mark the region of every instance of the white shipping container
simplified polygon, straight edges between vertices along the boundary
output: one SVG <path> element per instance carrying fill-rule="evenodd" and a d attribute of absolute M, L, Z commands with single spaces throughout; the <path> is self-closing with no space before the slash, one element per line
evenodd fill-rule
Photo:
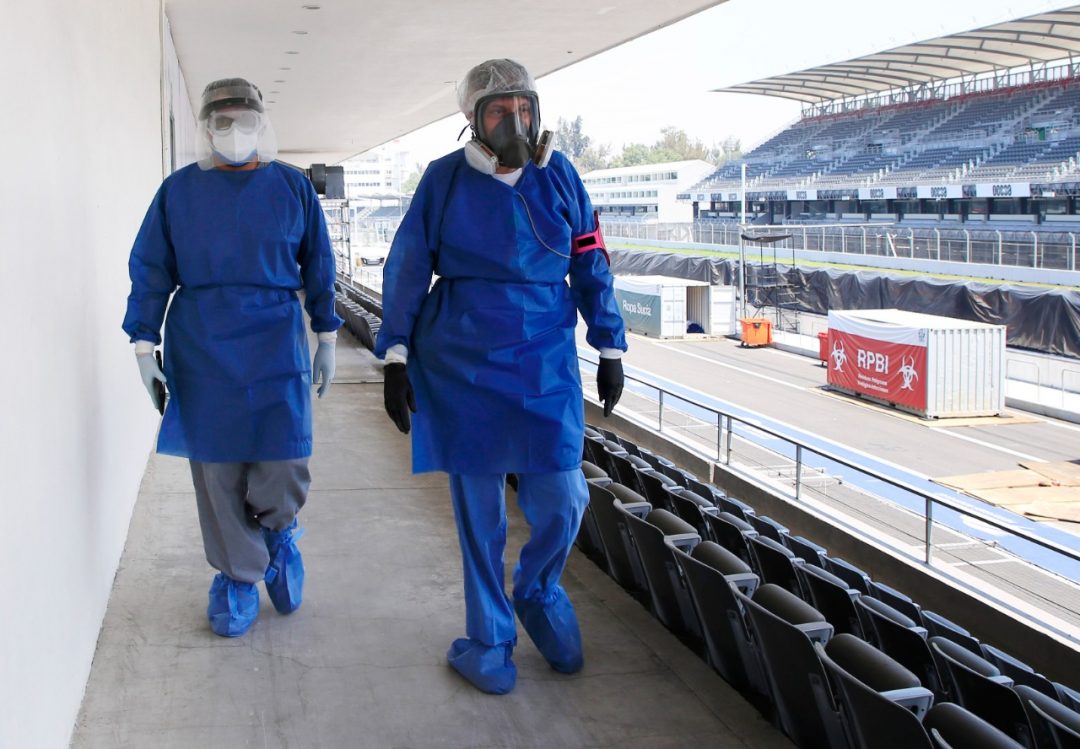
<path fill-rule="evenodd" d="M 735 333 L 735 289 L 730 286 L 713 286 L 705 282 L 661 276 L 618 276 L 615 280 L 616 295 L 620 302 L 620 308 L 629 329 L 635 332 L 665 338 L 685 337 L 689 323 L 696 323 L 709 335 L 726 336 Z"/>
<path fill-rule="evenodd" d="M 927 418 L 939 418 L 994 415 L 1004 412 L 1005 326 L 892 309 L 829 312 L 829 387 L 885 402 Z"/>

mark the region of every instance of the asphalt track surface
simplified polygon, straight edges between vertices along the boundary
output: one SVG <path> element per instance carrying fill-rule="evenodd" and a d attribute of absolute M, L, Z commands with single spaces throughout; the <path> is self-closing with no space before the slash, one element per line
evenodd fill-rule
<path fill-rule="evenodd" d="M 932 481 L 939 477 L 1018 469 L 1021 462 L 1076 461 L 1080 456 L 1080 425 L 1011 410 L 1001 417 L 958 420 L 923 420 L 901 411 L 827 390 L 826 371 L 816 359 L 771 348 L 743 348 L 737 340 L 722 338 L 659 340 L 631 334 L 624 364 L 629 375 L 658 383 L 673 392 L 812 444 L 823 441 L 838 455 L 936 494 L 956 498 L 960 503 L 1073 549 L 1078 545 L 1076 534 L 1028 519 L 959 494 Z M 935 511 L 935 561 L 977 586 L 991 583 L 1005 594 L 1000 599 L 1020 611 L 1040 610 L 1040 617 L 1074 638 L 1080 634 L 1080 564 L 942 507 Z M 921 499 L 804 452 L 805 464 L 822 468 L 804 473 L 804 497 L 817 500 L 918 558 L 925 528 Z M 736 427 L 733 461 L 767 476 L 784 477 L 783 464 L 794 454 L 790 447 L 753 428 Z M 619 408 L 656 416 L 655 394 L 630 382 Z M 704 427 L 673 413 L 665 417 L 665 430 L 674 427 L 688 437 L 697 430 L 704 446 L 715 445 L 716 430 Z M 1048 574 L 1022 560 L 1029 559 L 1058 574 Z M 861 490 L 886 497 L 887 501 L 870 500 Z M 589 351 L 581 336 L 580 351 Z"/>
<path fill-rule="evenodd" d="M 1080 425 L 1040 416 L 1009 411 L 1007 417 L 966 420 L 922 420 L 898 410 L 826 390 L 826 369 L 815 359 L 770 348 L 743 348 L 733 339 L 695 340 L 658 340 L 631 335 L 631 346 L 623 364 L 660 376 L 825 439 L 883 459 L 931 478 L 1018 468 L 1021 461 L 1068 461 L 1080 458 Z M 950 422 L 966 424 L 953 427 Z"/>

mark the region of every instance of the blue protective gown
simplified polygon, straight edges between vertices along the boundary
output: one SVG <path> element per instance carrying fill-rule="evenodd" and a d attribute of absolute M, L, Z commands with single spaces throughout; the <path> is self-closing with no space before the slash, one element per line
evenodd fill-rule
<path fill-rule="evenodd" d="M 578 310 L 588 326 L 587 340 L 593 347 L 626 349 L 622 319 L 616 304 L 607 256 L 596 250 L 571 257 L 571 239 L 596 230 L 592 207 L 581 180 L 567 159 L 556 151 L 545 169 L 528 163 L 514 188 L 468 166 L 461 149 L 431 163 L 398 230 L 384 269 L 384 316 L 375 352 L 381 359 L 390 345 L 405 344 L 409 350 L 407 367 L 417 403 L 413 432 L 413 472 L 440 470 L 455 474 L 535 473 L 570 470 L 580 466 L 584 433 L 583 399 L 574 337 Z M 440 277 L 429 292 L 432 273 Z"/>
<path fill-rule="evenodd" d="M 297 291 L 303 289 L 314 332 L 335 331 L 343 322 L 334 312 L 334 259 L 319 201 L 308 179 L 298 170 L 275 163 L 252 171 L 202 170 L 195 164 L 176 171 L 162 183 L 146 215 L 131 252 L 129 267 L 132 284 L 123 328 L 133 340 L 161 342 L 160 329 L 165 318 L 164 368 L 171 396 L 159 431 L 158 452 L 205 462 L 254 462 L 309 457 L 312 447 L 310 358 Z"/>

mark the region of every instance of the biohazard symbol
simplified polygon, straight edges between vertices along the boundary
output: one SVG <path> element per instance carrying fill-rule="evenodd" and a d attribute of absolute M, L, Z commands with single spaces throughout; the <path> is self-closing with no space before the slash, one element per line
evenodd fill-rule
<path fill-rule="evenodd" d="M 918 378 L 918 374 L 914 366 L 915 361 L 913 357 L 905 357 L 902 359 L 903 365 L 898 371 L 904 380 L 901 385 L 901 389 L 914 390 L 913 384 Z"/>
<path fill-rule="evenodd" d="M 830 356 L 834 365 L 834 369 L 838 372 L 844 372 L 843 367 L 846 362 L 847 356 L 842 341 L 837 341 L 831 351 Z"/>

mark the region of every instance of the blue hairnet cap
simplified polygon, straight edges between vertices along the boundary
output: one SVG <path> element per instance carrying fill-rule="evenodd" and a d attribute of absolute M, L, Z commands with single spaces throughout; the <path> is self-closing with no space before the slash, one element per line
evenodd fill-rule
<path fill-rule="evenodd" d="M 205 119 L 213 110 L 229 106 L 243 106 L 260 113 L 264 111 L 262 94 L 258 87 L 242 78 L 225 78 L 208 83 L 203 92 L 198 119 Z"/>
<path fill-rule="evenodd" d="M 458 101 L 461 111 L 468 116 L 473 114 L 476 103 L 480 98 L 492 94 L 515 91 L 536 91 L 535 81 L 523 65 L 511 59 L 504 58 L 488 60 L 477 65 L 468 72 L 458 88 Z"/>

